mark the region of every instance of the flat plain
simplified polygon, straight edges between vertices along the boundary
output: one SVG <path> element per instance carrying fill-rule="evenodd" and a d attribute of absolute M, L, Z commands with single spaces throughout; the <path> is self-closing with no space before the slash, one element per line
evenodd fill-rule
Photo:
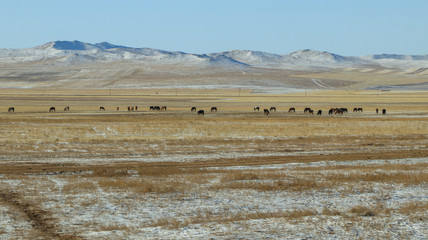
<path fill-rule="evenodd" d="M 230 239 L 329 238 L 368 239 L 427 239 L 428 228 L 428 91 L 332 90 L 304 91 L 284 94 L 255 93 L 245 89 L 82 89 L 33 88 L 29 89 L 0 89 L 0 209 L 0 239 L 177 239 L 198 238 Z M 348 108 L 343 115 L 328 115 L 329 108 Z M 167 111 L 150 111 L 149 106 L 167 106 Z M 203 116 L 190 111 L 192 106 L 206 111 Z M 302 111 L 307 107 L 315 109 L 314 116 Z M 263 109 L 277 108 L 264 116 Z M 362 108 L 364 112 L 353 112 L 354 107 Z M 210 112 L 211 107 L 217 107 L 218 111 Z M 7 112 L 13 105 L 15 112 Z M 297 112 L 288 112 L 292 106 Z M 68 105 L 71 111 L 63 111 Z M 55 106 L 56 112 L 48 111 Z M 323 115 L 315 114 L 322 109 Z M 262 111 L 253 111 L 258 106 Z"/>

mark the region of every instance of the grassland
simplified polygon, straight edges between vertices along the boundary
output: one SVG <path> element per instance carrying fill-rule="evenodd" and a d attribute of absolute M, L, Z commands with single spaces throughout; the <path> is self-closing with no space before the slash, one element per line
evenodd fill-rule
<path fill-rule="evenodd" d="M 428 207 L 428 93 L 423 91 L 402 92 L 386 91 L 314 91 L 277 95 L 255 94 L 245 90 L 146 89 L 138 90 L 110 89 L 79 90 L 36 89 L 0 89 L 0 205 L 4 213 L 0 222 L 0 238 L 90 239 L 157 238 L 328 238 L 363 238 L 426 239 Z M 330 107 L 346 107 L 352 111 L 343 115 L 325 115 Z M 256 106 L 263 108 L 277 107 L 277 111 L 267 116 L 252 110 Z M 303 114 L 304 107 L 324 110 L 321 116 Z M 168 111 L 149 111 L 151 105 L 167 105 Z M 189 109 L 194 106 L 207 111 L 205 116 L 199 116 Z M 376 114 L 375 108 L 387 109 L 387 115 Z M 363 107 L 363 113 L 352 113 L 353 107 Z M 138 111 L 127 111 L 127 106 L 139 106 Z M 15 112 L 6 112 L 9 106 L 15 106 Z M 219 112 L 208 112 L 212 106 L 216 106 Z M 296 107 L 296 113 L 287 112 L 290 107 Z M 70 112 L 62 111 L 65 106 L 70 106 Z M 56 112 L 47 111 L 53 106 L 57 108 Z M 104 106 L 107 111 L 99 111 L 99 106 Z"/>

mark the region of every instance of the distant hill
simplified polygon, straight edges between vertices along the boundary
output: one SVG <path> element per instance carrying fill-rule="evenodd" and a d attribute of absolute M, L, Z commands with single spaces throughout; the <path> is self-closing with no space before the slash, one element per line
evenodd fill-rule
<path fill-rule="evenodd" d="M 197 54 L 148 48 L 135 48 L 103 42 L 94 44 L 77 41 L 54 41 L 33 48 L 13 49 L 0 49 L 0 87 L 30 87 L 97 88 L 114 87 L 120 88 L 163 87 L 181 87 L 210 88 L 223 87 L 265 89 L 291 91 L 299 91 L 303 89 L 388 89 L 402 89 L 409 84 L 415 89 L 426 86 L 428 71 L 428 55 L 412 55 L 382 54 L 362 56 L 343 56 L 330 52 L 305 49 L 286 54 L 279 54 L 248 50 L 234 50 L 215 53 Z M 318 75 L 325 80 L 314 79 L 313 73 L 320 74 L 340 71 L 340 75 Z M 374 75 L 367 74 L 376 74 L 376 81 L 373 80 Z M 385 79 L 389 79 L 390 83 L 385 83 Z"/>
<path fill-rule="evenodd" d="M 360 57 L 350 56 L 344 56 L 324 51 L 324 52 L 307 49 L 298 51 L 283 55 L 249 50 L 235 50 L 217 53 L 201 54 L 195 54 L 176 51 L 170 51 L 148 48 L 133 48 L 104 42 L 94 44 L 77 41 L 54 41 L 33 48 L 19 49 L 0 49 L 0 63 L 35 62 L 40 61 L 42 65 L 46 60 L 51 64 L 65 65 L 70 64 L 76 65 L 81 64 L 122 61 L 122 60 L 135 61 L 142 63 L 171 64 L 176 64 L 191 65 L 205 67 L 213 66 L 230 67 L 248 67 L 248 66 L 291 69 L 295 66 L 318 67 L 326 67 L 330 68 L 343 67 L 357 67 L 366 66 L 389 67 L 400 68 L 400 64 L 405 68 L 427 66 L 428 59 L 428 55 L 402 55 L 390 54 L 372 55 Z"/>

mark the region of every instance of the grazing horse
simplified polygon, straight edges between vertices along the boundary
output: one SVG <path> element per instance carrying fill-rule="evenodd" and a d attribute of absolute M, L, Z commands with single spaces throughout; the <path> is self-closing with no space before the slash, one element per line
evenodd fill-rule
<path fill-rule="evenodd" d="M 338 108 L 336 109 L 335 110 L 335 115 L 338 114 L 343 115 L 343 109 L 342 108 Z"/>
<path fill-rule="evenodd" d="M 99 109 L 101 110 L 99 111 L 105 111 L 105 108 L 101 106 Z"/>
<path fill-rule="evenodd" d="M 69 106 L 68 106 L 64 108 L 64 111 L 70 111 L 70 110 Z"/>
<path fill-rule="evenodd" d="M 135 106 L 135 111 L 139 110 L 138 109 L 138 106 Z"/>
<path fill-rule="evenodd" d="M 382 114 L 386 114 L 386 109 L 383 109 L 382 112 Z"/>
<path fill-rule="evenodd" d="M 212 107 L 211 110 L 211 112 L 215 112 L 213 111 L 217 112 L 217 107 Z"/>
<path fill-rule="evenodd" d="M 259 106 L 255 107 L 254 106 L 254 111 L 260 111 L 260 110 Z"/>
<path fill-rule="evenodd" d="M 308 107 L 307 106 L 304 110 L 304 113 L 306 113 L 310 111 L 312 109 Z"/>
<path fill-rule="evenodd" d="M 329 109 L 328 114 L 331 115 L 332 115 L 335 109 L 334 108 L 330 108 L 332 109 Z"/>
<path fill-rule="evenodd" d="M 160 110 L 165 110 L 166 111 L 167 110 L 167 106 L 162 106 L 161 105 Z"/>
<path fill-rule="evenodd" d="M 194 112 L 192 111 L 196 111 L 196 107 L 191 107 L 191 111 Z"/>
<path fill-rule="evenodd" d="M 311 115 L 315 114 L 314 113 L 314 111 L 312 109 L 307 112 Z"/>
<path fill-rule="evenodd" d="M 293 107 L 291 108 L 289 108 L 288 112 L 295 112 L 295 108 Z"/>
<path fill-rule="evenodd" d="M 14 112 L 15 110 L 15 108 L 13 107 L 9 107 L 8 110 L 8 112 Z"/>
<path fill-rule="evenodd" d="M 271 107 L 270 110 L 271 112 L 274 111 L 276 112 L 276 107 Z"/>
<path fill-rule="evenodd" d="M 204 115 L 204 110 L 200 110 L 196 113 L 199 115 Z"/>
<path fill-rule="evenodd" d="M 155 110 L 154 106 L 150 106 L 150 111 Z"/>
<path fill-rule="evenodd" d="M 318 110 L 317 115 L 322 115 L 322 110 Z"/>
<path fill-rule="evenodd" d="M 55 112 L 55 107 L 50 107 L 49 112 Z"/>
<path fill-rule="evenodd" d="M 160 109 L 161 111 L 160 106 L 154 106 L 154 110 L 160 111 Z"/>
<path fill-rule="evenodd" d="M 377 107 L 376 109 L 376 114 L 380 113 L 379 112 L 379 109 Z"/>
<path fill-rule="evenodd" d="M 268 109 L 264 109 L 264 115 L 269 115 L 269 113 L 270 113 Z"/>
<path fill-rule="evenodd" d="M 354 107 L 353 112 L 363 112 L 363 109 L 361 108 L 355 108 Z"/>

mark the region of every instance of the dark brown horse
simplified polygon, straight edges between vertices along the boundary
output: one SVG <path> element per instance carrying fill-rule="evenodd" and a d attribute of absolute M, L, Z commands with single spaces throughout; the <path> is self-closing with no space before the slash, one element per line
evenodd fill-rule
<path fill-rule="evenodd" d="M 15 110 L 15 108 L 13 107 L 9 107 L 8 110 L 8 112 L 14 112 Z"/>
<path fill-rule="evenodd" d="M 307 112 L 311 115 L 315 114 L 314 113 L 314 109 L 313 111 L 312 109 Z"/>
<path fill-rule="evenodd" d="M 204 110 L 200 110 L 196 113 L 199 115 L 204 115 Z"/>
<path fill-rule="evenodd" d="M 288 112 L 295 112 L 295 108 L 293 107 L 291 108 L 289 108 Z"/>
<path fill-rule="evenodd" d="M 192 111 L 196 111 L 196 107 L 191 107 L 191 111 L 194 112 Z"/>
<path fill-rule="evenodd" d="M 271 107 L 270 110 L 270 112 L 275 111 L 276 113 L 276 107 Z"/>
<path fill-rule="evenodd" d="M 99 109 L 101 111 L 105 111 L 105 108 L 101 106 Z"/>
<path fill-rule="evenodd" d="M 50 107 L 49 112 L 55 112 L 55 107 Z"/>
<path fill-rule="evenodd" d="M 70 107 L 68 106 L 64 108 L 64 111 L 70 111 Z"/>
<path fill-rule="evenodd" d="M 270 113 L 268 109 L 264 109 L 264 115 L 269 115 L 269 113 Z"/>
<path fill-rule="evenodd" d="M 304 109 L 304 113 L 308 113 L 311 109 L 312 108 L 307 107 Z"/>
<path fill-rule="evenodd" d="M 217 107 L 211 107 L 211 112 L 217 112 Z"/>
<path fill-rule="evenodd" d="M 162 106 L 161 105 L 160 110 L 162 110 L 166 111 L 167 110 L 167 106 Z"/>
<path fill-rule="evenodd" d="M 260 107 L 258 106 L 256 107 L 254 107 L 254 111 L 260 111 Z"/>

